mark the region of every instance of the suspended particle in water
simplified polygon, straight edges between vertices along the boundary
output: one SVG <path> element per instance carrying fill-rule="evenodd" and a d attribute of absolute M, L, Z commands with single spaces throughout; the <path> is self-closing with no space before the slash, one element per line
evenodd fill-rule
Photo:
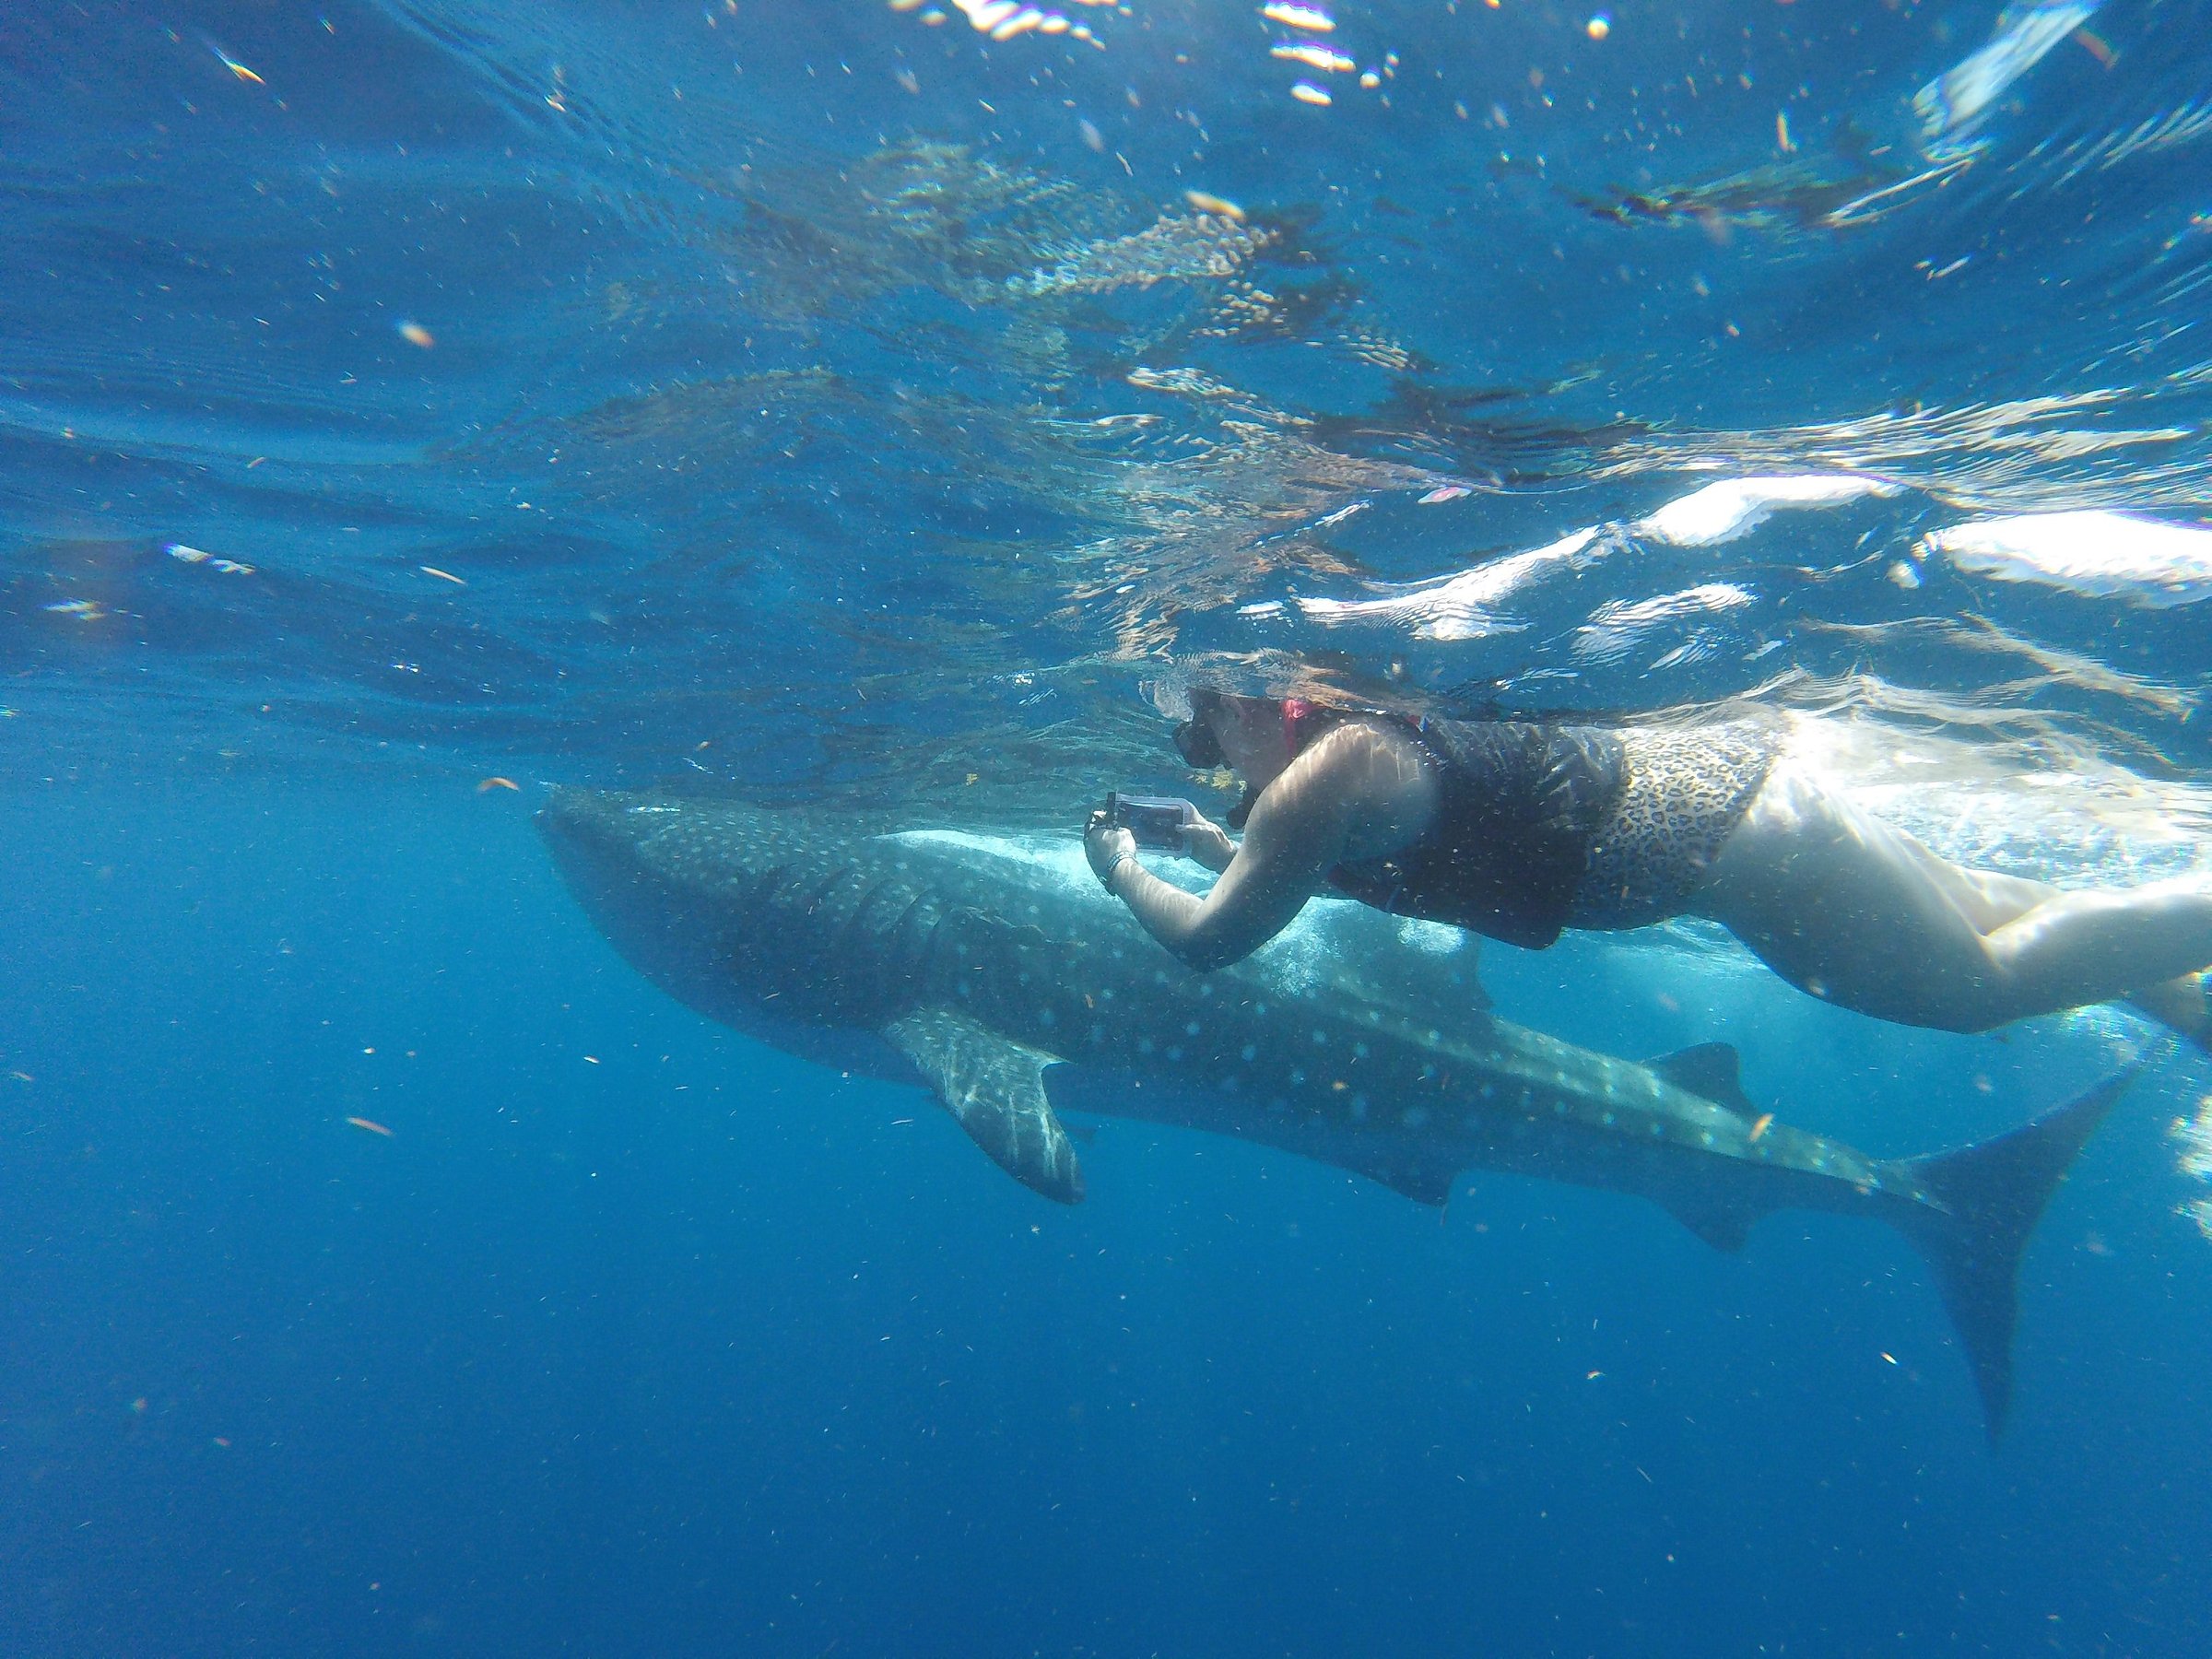
<path fill-rule="evenodd" d="M 258 86 L 265 84 L 264 78 L 251 68 L 232 57 L 221 47 L 203 35 L 204 41 L 218 59 L 238 80 Z"/>
<path fill-rule="evenodd" d="M 1585 33 L 1592 41 L 1603 41 L 1609 35 L 1612 25 L 1609 16 L 1601 12 L 1592 16 L 1585 24 Z"/>
<path fill-rule="evenodd" d="M 1279 60 L 1295 62 L 1312 68 L 1333 73 L 1347 73 L 1358 67 L 1354 59 L 1335 49 L 1311 41 L 1280 42 L 1270 49 L 1270 55 Z"/>
<path fill-rule="evenodd" d="M 429 349 L 435 346 L 435 337 L 428 328 L 409 319 L 397 324 L 397 331 L 402 338 L 419 348 Z"/>

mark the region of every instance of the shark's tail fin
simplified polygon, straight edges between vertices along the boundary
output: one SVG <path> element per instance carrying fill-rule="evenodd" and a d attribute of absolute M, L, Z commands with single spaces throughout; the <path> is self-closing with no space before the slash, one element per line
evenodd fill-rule
<path fill-rule="evenodd" d="M 2017 1277 L 2027 1241 L 2070 1163 L 2141 1067 L 2134 1065 L 2018 1129 L 1956 1150 L 1900 1160 L 1941 1207 L 1914 1206 L 1906 1227 L 1932 1267 L 1947 1312 L 1961 1338 L 1983 1404 L 1986 1426 L 1994 1442 L 2003 1429 L 2011 1390 L 2011 1347 L 2018 1315 Z"/>

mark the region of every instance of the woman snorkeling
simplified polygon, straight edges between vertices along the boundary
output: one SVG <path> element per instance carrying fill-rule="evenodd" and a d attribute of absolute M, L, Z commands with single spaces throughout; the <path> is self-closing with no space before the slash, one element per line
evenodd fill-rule
<path fill-rule="evenodd" d="M 1095 813 L 1085 832 L 1091 868 L 1162 946 L 1196 971 L 1234 963 L 1279 933 L 1324 886 L 1394 913 L 1444 922 L 1532 949 L 1550 945 L 1564 928 L 1621 930 L 1688 914 L 1717 921 L 1792 984 L 1839 1006 L 1898 1023 L 1970 1033 L 2060 1009 L 2123 997 L 2200 1041 L 2209 1022 L 2197 971 L 2212 962 L 2212 887 L 2183 879 L 2122 890 L 2065 891 L 2037 881 L 1959 867 L 1853 805 L 1794 752 L 1787 718 L 1754 704 L 1617 726 L 1516 720 L 1438 720 L 1197 689 L 1174 740 L 1193 767 L 1230 766 L 1247 788 L 1231 825 L 1244 830 L 1241 845 L 1202 817 L 1184 832 L 1186 853 L 1220 876 L 1203 898 L 1159 880 L 1137 863 L 1130 832 Z"/>

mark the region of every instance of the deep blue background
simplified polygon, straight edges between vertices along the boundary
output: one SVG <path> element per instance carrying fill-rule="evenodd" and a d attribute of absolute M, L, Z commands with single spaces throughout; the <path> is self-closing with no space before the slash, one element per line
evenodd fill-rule
<path fill-rule="evenodd" d="M 2211 1258 L 2181 1219 L 2162 1132 L 2179 1100 L 2171 1074 L 2139 1086 L 2063 1190 L 2028 1262 L 2016 1420 L 1994 1455 L 1919 1263 L 1884 1229 L 1784 1214 L 1731 1261 L 1637 1202 L 1485 1176 L 1443 1218 L 1338 1173 L 1234 1144 L 1109 1121 L 1087 1151 L 1090 1200 L 1062 1211 L 1004 1180 L 921 1095 L 840 1080 L 704 1024 L 633 977 L 568 902 L 527 827 L 528 802 L 453 781 L 323 789 L 187 776 L 31 786 L 0 801 L 10 874 L 0 929 L 6 1003 L 0 1085 L 0 1653 L 2203 1653 L 2207 1635 Z M 1909 1037 L 1823 1011 L 1757 978 L 1658 954 L 1498 952 L 1488 970 L 1504 1011 L 1629 1049 L 1727 1034 L 1746 1046 L 1748 1087 L 1792 1116 L 1898 1151 L 2021 1117 L 2095 1074 L 2100 1044 L 2063 1030 L 1990 1041 Z"/>
<path fill-rule="evenodd" d="M 583 924 L 527 828 L 536 783 L 680 779 L 970 825 L 1066 823 L 1108 782 L 1176 787 L 1141 680 L 1329 654 L 1438 689 L 1525 676 L 1542 698 L 1635 708 L 1737 691 L 1794 667 L 1975 738 L 2049 735 L 2168 783 L 2204 828 L 2203 616 L 1973 578 L 1914 553 L 1923 532 L 1982 513 L 2099 505 L 2200 523 L 2212 504 L 2207 434 L 2206 0 L 2112 0 L 1992 106 L 1974 167 L 1873 224 L 1823 225 L 1820 206 L 1925 164 L 1912 92 L 1992 36 L 1996 1 L 1618 4 L 1602 42 L 1579 6 L 1345 0 L 1335 42 L 1393 79 L 1310 110 L 1248 4 L 1147 0 L 1094 18 L 1111 48 L 938 28 L 869 0 L 178 0 L 0 3 L 0 1656 L 489 1653 L 851 1655 L 2203 1655 L 2212 1649 L 2212 1273 L 2165 1130 L 2206 1088 L 2200 1063 L 2168 1063 L 2136 1088 L 2061 1193 L 2026 1265 L 2015 1421 L 1994 1453 L 1920 1262 L 1886 1230 L 1784 1214 L 1731 1261 L 1639 1203 L 1485 1176 L 1438 1215 L 1335 1172 L 1200 1136 L 1109 1122 L 1084 1152 L 1091 1199 L 1064 1212 L 1005 1181 L 924 1097 L 838 1078 L 710 1028 L 648 988 Z M 1731 959 L 1631 940 L 1487 959 L 1502 1013 L 1630 1056 L 1724 1037 L 1783 1118 L 1904 1153 L 2016 1124 L 2108 1070 L 2124 1033 L 2101 1017 L 1969 1041 L 1900 1031 L 1819 1008 Z M 1721 475 L 1856 467 L 1905 488 L 1714 548 L 1633 547 L 1515 599 L 1513 631 L 1445 642 L 1254 619 L 1248 603 L 1367 594 L 1640 513 Z M 1238 198 L 1277 241 L 1235 271 L 1041 296 L 1037 275 L 1193 230 L 1188 188 Z M 2145 868 L 2103 820 L 2058 847 L 1983 800 L 1933 791 L 1913 822 L 2070 874 Z M 1575 647 L 1603 606 L 1725 581 L 1747 599 L 1600 666 Z"/>

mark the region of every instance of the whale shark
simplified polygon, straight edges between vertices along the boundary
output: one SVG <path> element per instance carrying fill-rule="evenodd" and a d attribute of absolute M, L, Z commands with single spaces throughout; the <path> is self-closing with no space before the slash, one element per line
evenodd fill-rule
<path fill-rule="evenodd" d="M 1335 901 L 1314 901 L 1293 927 L 1241 964 L 1199 976 L 1167 956 L 1090 877 L 1077 847 L 955 830 L 898 830 L 853 816 L 665 794 L 557 789 L 536 820 L 569 888 L 618 952 L 650 981 L 700 1013 L 785 1052 L 853 1073 L 925 1088 L 993 1161 L 1046 1199 L 1077 1202 L 1085 1182 L 1063 1113 L 1135 1118 L 1240 1137 L 1354 1172 L 1440 1207 L 1466 1171 L 1497 1170 L 1642 1196 L 1662 1206 L 1713 1247 L 1739 1251 L 1759 1218 L 1785 1206 L 1868 1217 L 1899 1228 L 1924 1256 L 1962 1346 L 1994 1439 L 2010 1403 L 2018 1268 L 2031 1232 L 2070 1162 L 2136 1074 L 2132 1066 L 2010 1133 L 1952 1150 L 1889 1159 L 1776 1121 L 1744 1095 L 1736 1051 L 1718 1041 L 1638 1062 L 1576 1046 L 1495 1015 L 1482 991 L 1470 936 Z"/>

